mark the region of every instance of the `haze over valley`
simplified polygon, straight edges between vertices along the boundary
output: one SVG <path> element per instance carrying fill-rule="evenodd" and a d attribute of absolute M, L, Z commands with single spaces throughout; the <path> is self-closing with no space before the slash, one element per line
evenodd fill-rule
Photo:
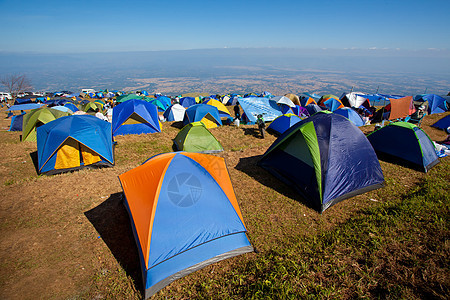
<path fill-rule="evenodd" d="M 26 74 L 31 80 L 35 90 L 44 91 L 70 90 L 77 93 L 83 88 L 118 90 L 146 90 L 151 93 L 159 92 L 164 94 L 173 95 L 194 92 L 201 92 L 225 94 L 269 91 L 273 94 L 312 92 L 319 94 L 331 93 L 339 95 L 350 90 L 372 93 L 376 92 L 408 95 L 426 93 L 447 94 L 450 90 L 450 51 L 442 50 L 432 50 L 414 51 L 383 49 L 346 49 L 342 50 L 324 49 L 252 48 L 219 49 L 94 53 L 59 54 L 15 53 L 0 52 L 0 74 Z"/>

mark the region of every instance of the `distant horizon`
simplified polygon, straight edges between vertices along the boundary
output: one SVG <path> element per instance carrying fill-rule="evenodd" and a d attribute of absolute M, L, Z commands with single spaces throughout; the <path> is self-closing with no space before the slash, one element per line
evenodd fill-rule
<path fill-rule="evenodd" d="M 228 90 L 248 92 L 261 92 L 265 90 L 281 94 L 298 91 L 311 92 L 337 93 L 344 90 L 349 91 L 352 86 L 357 90 L 364 89 L 374 91 L 380 87 L 386 93 L 421 93 L 426 89 L 438 94 L 447 94 L 450 86 L 450 51 L 430 49 L 420 51 L 389 49 L 333 49 L 254 47 L 226 48 L 159 51 L 138 51 L 59 54 L 37 53 L 7 53 L 0 51 L 0 76 L 11 74 L 24 74 L 30 77 L 37 91 L 79 90 L 83 88 L 134 89 L 145 89 L 156 92 L 161 91 L 168 93 L 201 92 L 222 93 Z"/>

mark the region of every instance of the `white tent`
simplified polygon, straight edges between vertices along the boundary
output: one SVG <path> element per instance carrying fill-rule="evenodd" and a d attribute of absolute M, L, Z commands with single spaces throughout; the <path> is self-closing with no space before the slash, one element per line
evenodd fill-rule
<path fill-rule="evenodd" d="M 167 121 L 183 121 L 184 116 L 185 112 L 186 109 L 181 105 L 177 103 L 172 105 L 164 112 L 164 117 L 166 120 Z"/>
<path fill-rule="evenodd" d="M 270 98 L 271 101 L 275 101 L 277 104 L 282 105 L 280 104 L 288 105 L 290 107 L 295 107 L 295 105 L 288 97 L 284 96 L 277 96 Z"/>

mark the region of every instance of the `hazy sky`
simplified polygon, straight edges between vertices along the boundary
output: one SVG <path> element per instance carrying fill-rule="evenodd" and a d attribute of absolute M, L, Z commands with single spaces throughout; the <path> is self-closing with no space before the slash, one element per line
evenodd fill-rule
<path fill-rule="evenodd" d="M 222 1 L 172 0 L 168 1 L 138 0 L 88 0 L 67 1 L 57 0 L 0 0 L 1 21 L 0 38 L 0 52 L 43 52 L 47 53 L 166 50 L 237 47 L 338 48 L 384 48 L 408 50 L 439 49 L 450 50 L 450 0 L 319 0 L 315 1 L 291 0 L 232 0 Z"/>

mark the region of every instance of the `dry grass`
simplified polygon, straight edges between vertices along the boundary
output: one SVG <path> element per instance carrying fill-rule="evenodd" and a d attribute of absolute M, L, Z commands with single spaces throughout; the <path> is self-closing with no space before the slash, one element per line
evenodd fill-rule
<path fill-rule="evenodd" d="M 251 242 L 260 252 L 236 257 L 210 266 L 173 283 L 157 294 L 156 298 L 349 298 L 415 298 L 430 295 L 437 298 L 448 296 L 448 255 L 448 231 L 444 225 L 438 236 L 420 231 L 414 238 L 420 237 L 423 241 L 400 239 L 398 235 L 379 232 L 369 232 L 388 242 L 377 248 L 356 245 L 349 242 L 337 243 L 335 239 L 345 239 L 338 233 L 340 227 L 373 228 L 363 221 L 365 214 L 380 222 L 379 209 L 387 210 L 388 204 L 399 202 L 418 192 L 418 186 L 427 178 L 448 172 L 449 159 L 443 157 L 441 165 L 429 174 L 381 161 L 387 184 L 384 188 L 351 198 L 336 205 L 321 215 L 307 206 L 293 191 L 256 166 L 256 162 L 275 139 L 271 134 L 261 140 L 256 134 L 256 125 L 237 128 L 229 125 L 211 130 L 226 150 L 218 155 L 224 157 L 247 227 Z M 4 131 L 9 125 L 9 119 L 4 119 L 4 111 L 0 111 L 0 139 L 2 154 L 0 165 L 0 298 L 7 299 L 55 298 L 60 299 L 141 299 L 142 287 L 138 256 L 127 214 L 121 202 L 122 190 L 118 179 L 119 175 L 137 166 L 151 156 L 172 150 L 172 141 L 179 129 L 170 123 L 164 123 L 162 133 L 145 135 L 116 137 L 116 166 L 112 168 L 82 171 L 48 177 L 37 175 L 30 154 L 36 151 L 35 143 L 19 142 L 20 133 Z M 444 132 L 429 127 L 443 114 L 425 117 L 422 126 L 433 140 L 444 140 Z M 414 294 L 417 290 L 406 284 L 408 278 L 414 285 L 423 286 L 433 282 L 442 286 L 431 286 L 428 293 Z M 364 261 L 363 251 L 377 250 L 380 258 L 375 261 Z M 404 234 L 411 225 L 410 219 L 396 220 L 400 232 Z M 438 241 L 444 241 L 445 249 L 437 248 L 433 251 L 426 247 Z M 418 274 L 416 269 L 423 267 L 422 278 L 412 278 Z M 325 255 L 322 260 L 311 254 L 316 251 Z M 361 129 L 366 132 L 373 131 L 373 125 Z M 439 186 L 447 196 L 448 186 Z M 442 207 L 448 209 L 448 197 Z M 323 266 L 322 270 L 315 269 L 314 265 Z"/>

